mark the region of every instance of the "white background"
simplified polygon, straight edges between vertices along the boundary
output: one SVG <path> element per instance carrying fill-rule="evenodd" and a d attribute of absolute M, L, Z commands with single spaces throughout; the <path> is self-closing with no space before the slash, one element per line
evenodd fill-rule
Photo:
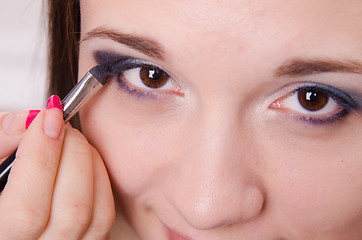
<path fill-rule="evenodd" d="M 46 96 L 46 61 L 46 16 L 44 4 L 45 0 L 14 0 L 10 1 L 0 0 L 1 5 L 0 12 L 0 108 L 0 112 L 28 108 L 39 108 L 45 106 Z"/>

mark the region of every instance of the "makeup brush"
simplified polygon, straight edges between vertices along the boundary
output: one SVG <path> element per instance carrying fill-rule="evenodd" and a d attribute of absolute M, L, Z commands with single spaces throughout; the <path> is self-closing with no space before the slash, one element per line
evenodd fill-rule
<path fill-rule="evenodd" d="M 68 122 L 79 110 L 84 104 L 88 100 L 108 81 L 109 66 L 105 65 L 99 65 L 94 67 L 89 71 L 85 75 L 74 87 L 62 101 L 63 115 L 64 122 Z M 9 173 L 16 156 L 16 151 L 0 164 L 0 192 L 3 190 L 6 184 Z"/>

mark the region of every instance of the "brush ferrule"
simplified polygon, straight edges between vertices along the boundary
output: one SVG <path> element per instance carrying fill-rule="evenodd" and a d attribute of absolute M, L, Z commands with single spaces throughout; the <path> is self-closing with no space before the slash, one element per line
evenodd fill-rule
<path fill-rule="evenodd" d="M 63 112 L 63 117 L 65 122 L 66 122 L 72 117 L 76 114 L 83 104 L 100 89 L 101 84 L 89 71 L 81 80 L 68 94 L 63 100 L 62 102 Z"/>

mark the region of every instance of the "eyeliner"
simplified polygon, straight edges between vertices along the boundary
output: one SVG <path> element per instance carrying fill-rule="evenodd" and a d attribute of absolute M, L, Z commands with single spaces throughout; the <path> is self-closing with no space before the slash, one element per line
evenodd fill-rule
<path fill-rule="evenodd" d="M 314 91 L 312 90 L 322 91 L 328 94 L 336 103 L 344 108 L 347 112 L 351 112 L 352 110 L 356 110 L 360 109 L 361 104 L 360 103 L 359 98 L 352 95 L 349 92 L 332 87 L 328 85 L 321 84 L 315 83 L 308 83 L 303 85 L 295 91 L 305 90 L 310 91 L 308 90 Z"/>
<path fill-rule="evenodd" d="M 62 101 L 63 115 L 64 122 L 68 122 L 80 109 L 95 93 L 99 91 L 102 86 L 108 82 L 110 65 L 99 65 L 94 67 L 84 75 L 84 76 L 74 87 L 66 96 Z M 16 150 L 9 157 L 0 164 L 0 193 L 4 188 L 6 184 L 8 176 L 16 156 Z"/>

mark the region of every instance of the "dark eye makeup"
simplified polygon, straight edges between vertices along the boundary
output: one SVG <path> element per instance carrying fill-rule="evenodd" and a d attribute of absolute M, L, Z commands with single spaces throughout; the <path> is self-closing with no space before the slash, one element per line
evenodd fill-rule
<path fill-rule="evenodd" d="M 138 99 L 143 98 L 157 98 L 162 95 L 161 91 L 155 91 L 160 89 L 166 84 L 171 81 L 170 75 L 164 71 L 164 70 L 152 63 L 142 60 L 128 56 L 123 55 L 110 52 L 100 51 L 94 52 L 94 57 L 96 61 L 99 65 L 106 65 L 108 69 L 108 76 L 116 79 L 120 86 L 120 88 L 125 90 L 131 95 L 135 95 Z M 138 70 L 138 75 L 136 76 L 142 84 L 142 87 L 138 87 L 133 85 L 127 81 L 124 76 L 126 72 L 129 72 L 129 70 Z M 181 95 L 178 87 L 174 93 L 177 95 Z"/>
<path fill-rule="evenodd" d="M 348 91 L 344 91 L 328 85 L 311 82 L 298 83 L 295 88 L 287 95 L 276 100 L 269 108 L 288 112 L 281 103 L 288 97 L 296 97 L 299 107 L 304 110 L 302 112 L 294 111 L 291 115 L 298 119 L 310 124 L 320 125 L 325 124 L 330 124 L 343 119 L 352 112 L 362 111 L 362 96 Z M 171 81 L 170 75 L 162 69 L 154 64 L 140 59 L 108 51 L 94 51 L 94 58 L 98 64 L 104 65 L 108 66 L 108 73 L 110 77 L 115 77 L 121 89 L 125 89 L 130 95 L 135 95 L 138 99 L 143 98 L 157 99 L 165 91 L 159 91 L 166 83 Z M 131 84 L 125 79 L 124 74 L 137 69 L 137 77 L 143 87 L 138 87 Z M 330 113 L 320 115 L 317 113 L 321 112 L 331 103 L 338 108 Z M 171 91 L 176 94 L 183 95 L 175 89 Z"/>
<path fill-rule="evenodd" d="M 362 97 L 355 94 L 346 92 L 328 85 L 317 83 L 310 83 L 302 83 L 287 95 L 274 102 L 271 106 L 272 109 L 282 110 L 286 110 L 282 103 L 286 98 L 295 97 L 299 105 L 299 108 L 303 109 L 303 113 L 296 113 L 296 110 L 292 115 L 298 119 L 311 124 L 321 125 L 324 124 L 330 124 L 343 119 L 352 112 L 362 111 Z M 323 112 L 323 109 L 327 107 L 329 103 L 339 108 L 329 114 L 324 114 L 318 115 L 319 112 Z"/>

